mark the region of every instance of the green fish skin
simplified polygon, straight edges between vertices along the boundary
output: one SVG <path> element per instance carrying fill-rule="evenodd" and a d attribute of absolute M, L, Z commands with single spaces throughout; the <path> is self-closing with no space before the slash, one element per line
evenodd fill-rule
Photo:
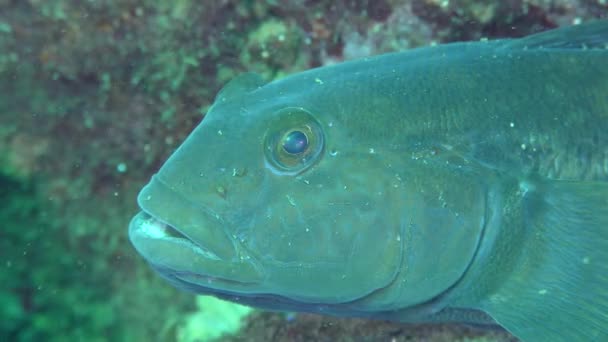
<path fill-rule="evenodd" d="M 306 71 L 266 84 L 253 74 L 245 74 L 230 82 L 219 94 L 206 117 L 137 196 L 142 211 L 132 219 L 128 233 L 135 248 L 159 274 L 180 288 L 262 308 L 414 322 L 452 321 L 501 326 L 525 341 L 608 341 L 608 21 L 597 22 L 554 30 L 520 39 L 447 44 L 369 58 Z"/>

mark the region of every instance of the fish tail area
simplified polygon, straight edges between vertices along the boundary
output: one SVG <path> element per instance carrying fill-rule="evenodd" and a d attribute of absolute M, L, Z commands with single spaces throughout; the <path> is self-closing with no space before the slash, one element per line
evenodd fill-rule
<path fill-rule="evenodd" d="M 529 187 L 523 183 L 524 198 L 523 207 L 523 222 L 526 239 L 515 267 L 504 283 L 483 302 L 482 307 L 500 324 L 524 341 L 608 341 L 608 182 L 594 182 L 552 181 Z"/>

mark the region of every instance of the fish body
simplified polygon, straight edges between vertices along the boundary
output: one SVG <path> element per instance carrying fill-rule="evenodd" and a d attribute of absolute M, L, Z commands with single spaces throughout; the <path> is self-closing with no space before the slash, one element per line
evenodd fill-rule
<path fill-rule="evenodd" d="M 230 82 L 218 95 L 207 116 L 139 193 L 138 202 L 143 211 L 132 219 L 128 233 L 134 246 L 158 273 L 180 288 L 263 308 L 415 322 L 454 321 L 502 326 L 525 341 L 608 340 L 608 65 L 608 21 L 545 32 L 520 39 L 448 44 L 368 58 L 307 71 L 266 84 L 253 74 L 245 74 Z"/>

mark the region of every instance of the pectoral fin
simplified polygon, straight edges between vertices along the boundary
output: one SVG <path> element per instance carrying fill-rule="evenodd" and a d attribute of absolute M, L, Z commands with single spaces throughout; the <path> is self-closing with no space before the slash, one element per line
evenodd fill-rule
<path fill-rule="evenodd" d="M 523 212 L 526 237 L 517 266 L 501 287 L 481 305 L 500 324 L 524 341 L 608 341 L 608 183 L 590 182 L 571 182 L 559 181 L 539 185 L 525 195 Z"/>

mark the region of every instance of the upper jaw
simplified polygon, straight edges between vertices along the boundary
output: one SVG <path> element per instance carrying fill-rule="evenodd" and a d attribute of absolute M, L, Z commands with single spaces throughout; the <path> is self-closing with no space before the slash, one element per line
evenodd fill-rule
<path fill-rule="evenodd" d="M 156 268 L 172 272 L 185 281 L 197 284 L 208 279 L 223 279 L 230 283 L 244 283 L 260 282 L 264 277 L 263 268 L 238 241 L 229 234 L 230 227 L 219 214 L 214 212 L 209 208 L 187 198 L 177 189 L 164 181 L 159 175 L 155 175 L 138 195 L 138 204 L 143 210 L 132 219 L 129 228 L 129 237 L 136 250 L 150 263 Z"/>
<path fill-rule="evenodd" d="M 198 246 L 200 250 L 194 248 L 195 251 L 200 253 L 207 258 L 211 258 L 228 262 L 233 261 L 237 258 L 237 243 L 228 233 L 226 224 L 221 216 L 205 206 L 185 197 L 182 192 L 166 182 L 157 173 L 138 195 L 138 204 L 147 215 L 141 216 L 146 220 L 132 220 L 132 228 L 134 223 L 144 223 L 136 227 L 145 228 L 143 232 L 153 233 L 158 237 L 164 236 L 163 240 L 167 240 L 169 236 L 179 238 L 182 243 L 189 242 L 186 247 Z"/>

